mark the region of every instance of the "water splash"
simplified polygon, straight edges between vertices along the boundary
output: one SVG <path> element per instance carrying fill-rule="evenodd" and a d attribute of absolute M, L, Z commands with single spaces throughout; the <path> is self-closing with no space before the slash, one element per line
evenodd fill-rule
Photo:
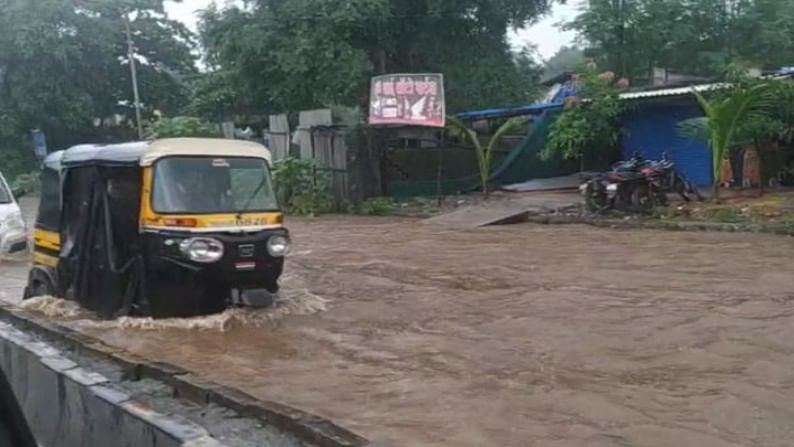
<path fill-rule="evenodd" d="M 49 318 L 58 319 L 66 319 L 89 318 L 89 312 L 81 307 L 75 302 L 61 299 L 50 296 L 43 296 L 29 299 L 21 302 L 20 307 L 25 310 L 40 313 Z"/>
<path fill-rule="evenodd" d="M 78 328 L 93 329 L 130 329 L 146 331 L 158 331 L 176 329 L 226 332 L 238 327 L 260 327 L 272 323 L 289 315 L 309 315 L 327 311 L 331 300 L 310 292 L 301 278 L 295 275 L 285 275 L 283 279 L 284 285 L 274 306 L 267 308 L 231 308 L 220 314 L 188 318 L 159 319 L 135 317 L 123 317 L 113 320 L 100 320 L 90 312 L 80 307 L 77 303 L 52 297 L 38 297 L 23 302 L 21 306 L 26 310 L 40 313 L 49 318 L 68 321 Z"/>
<path fill-rule="evenodd" d="M 122 317 L 115 320 L 104 321 L 91 319 L 75 321 L 77 327 L 90 329 L 113 329 L 151 331 L 159 331 L 176 329 L 227 332 L 236 328 L 245 327 L 260 327 L 274 322 L 289 315 L 307 315 L 326 311 L 330 300 L 308 292 L 296 296 L 280 298 L 273 307 L 257 309 L 249 308 L 231 308 L 220 314 L 199 317 L 162 319 L 131 317 Z"/>

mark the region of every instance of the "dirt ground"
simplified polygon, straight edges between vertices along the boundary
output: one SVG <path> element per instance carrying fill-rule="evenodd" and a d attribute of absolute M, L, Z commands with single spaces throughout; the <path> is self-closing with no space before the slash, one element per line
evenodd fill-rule
<path fill-rule="evenodd" d="M 106 341 L 157 360 L 172 362 L 265 399 L 280 401 L 331 418 L 383 445 L 428 447 L 447 446 L 790 446 L 794 437 L 794 295 L 792 287 L 794 239 L 750 234 L 704 233 L 618 232 L 582 226 L 559 227 L 524 225 L 465 230 L 423 224 L 410 219 L 333 217 L 288 221 L 298 245 L 287 266 L 292 277 L 287 287 L 331 300 L 327 312 L 287 316 L 257 327 L 244 325 L 227 330 L 82 328 Z"/>

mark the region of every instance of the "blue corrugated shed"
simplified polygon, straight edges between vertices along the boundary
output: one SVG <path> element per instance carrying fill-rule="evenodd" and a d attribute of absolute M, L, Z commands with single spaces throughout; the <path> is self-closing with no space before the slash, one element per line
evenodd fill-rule
<path fill-rule="evenodd" d="M 660 159 L 665 150 L 686 176 L 698 185 L 707 185 L 712 184 L 711 154 L 705 141 L 689 139 L 681 136 L 678 129 L 679 122 L 691 118 L 704 116 L 697 103 L 690 97 L 673 101 L 645 102 L 635 103 L 625 117 L 622 123 L 627 132 L 623 141 L 623 157 L 630 157 L 634 151 L 639 151 L 646 159 Z"/>
<path fill-rule="evenodd" d="M 457 114 L 457 117 L 465 121 L 495 118 L 501 118 L 526 115 L 539 115 L 547 110 L 551 110 L 561 108 L 566 98 L 571 96 L 575 96 L 578 92 L 578 87 L 570 83 L 562 85 L 551 100 L 547 102 L 541 102 L 519 107 L 509 108 L 497 108 L 465 112 Z"/>

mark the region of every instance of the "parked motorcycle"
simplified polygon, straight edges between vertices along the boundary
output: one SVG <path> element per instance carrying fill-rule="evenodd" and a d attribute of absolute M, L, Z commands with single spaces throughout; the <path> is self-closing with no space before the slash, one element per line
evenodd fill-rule
<path fill-rule="evenodd" d="M 659 197 L 663 195 L 656 184 L 650 181 L 650 177 L 643 174 L 642 169 L 647 166 L 647 162 L 637 153 L 631 159 L 615 164 L 610 172 L 595 176 L 580 186 L 587 208 L 592 212 L 599 213 L 614 209 L 632 212 L 650 212 L 657 204 Z"/>
<path fill-rule="evenodd" d="M 677 168 L 674 162 L 668 158 L 666 151 L 660 161 L 651 161 L 643 164 L 639 171 L 645 176 L 654 184 L 655 188 L 660 194 L 656 201 L 665 206 L 667 203 L 666 193 L 677 193 L 685 202 L 689 202 L 693 199 L 689 195 L 694 195 L 697 200 L 702 201 L 705 199 L 700 192 Z"/>

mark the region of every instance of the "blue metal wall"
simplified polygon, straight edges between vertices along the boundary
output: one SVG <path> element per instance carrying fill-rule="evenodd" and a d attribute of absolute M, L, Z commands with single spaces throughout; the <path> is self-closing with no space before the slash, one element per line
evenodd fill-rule
<path fill-rule="evenodd" d="M 682 171 L 690 180 L 699 185 L 708 185 L 712 183 L 711 162 L 710 152 L 705 141 L 690 140 L 680 136 L 677 127 L 678 123 L 683 120 L 704 115 L 694 99 L 683 99 L 679 98 L 671 100 L 655 100 L 651 102 L 632 102 L 622 123 L 627 132 L 623 142 L 623 157 L 629 157 L 635 151 L 640 151 L 646 159 L 660 159 L 665 150 Z"/>

